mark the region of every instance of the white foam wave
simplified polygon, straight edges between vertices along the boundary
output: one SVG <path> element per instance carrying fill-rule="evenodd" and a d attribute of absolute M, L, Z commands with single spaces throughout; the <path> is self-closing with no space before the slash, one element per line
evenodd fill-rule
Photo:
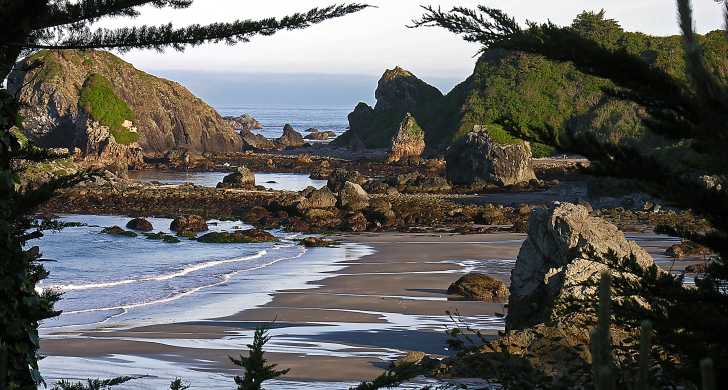
<path fill-rule="evenodd" d="M 254 255 L 225 260 L 219 260 L 190 265 L 178 271 L 166 274 L 130 279 L 100 283 L 55 285 L 44 286 L 45 289 L 50 289 L 62 292 L 109 288 L 137 283 L 153 281 L 165 281 L 185 276 L 198 271 L 222 265 L 235 263 L 257 259 L 269 254 L 266 250 L 262 250 Z"/>
<path fill-rule="evenodd" d="M 175 301 L 198 292 L 205 289 L 218 286 L 226 283 L 239 273 L 254 271 L 268 267 L 282 261 L 296 259 L 302 257 L 307 251 L 302 247 L 300 253 L 295 256 L 278 258 L 257 266 L 232 272 L 221 276 L 219 281 L 211 284 L 196 287 L 161 299 L 145 302 L 108 307 L 71 311 L 64 311 L 62 315 L 80 314 L 97 312 L 120 311 L 122 312 L 113 315 L 98 323 L 102 324 L 117 316 L 125 314 L 128 310 L 143 307 L 168 303 Z"/>

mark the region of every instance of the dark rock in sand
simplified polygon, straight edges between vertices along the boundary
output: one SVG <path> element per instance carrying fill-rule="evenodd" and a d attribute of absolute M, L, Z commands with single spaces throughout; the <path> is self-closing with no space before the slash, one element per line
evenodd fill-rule
<path fill-rule="evenodd" d="M 470 185 L 480 183 L 488 183 L 500 186 L 508 186 L 528 183 L 536 178 L 531 161 L 532 157 L 530 145 L 526 142 L 520 141 L 510 144 L 501 144 L 493 140 L 485 130 L 476 125 L 475 129 L 449 148 L 446 156 L 447 166 L 446 170 L 448 180 L 454 184 L 463 185 Z"/>
<path fill-rule="evenodd" d="M 178 233 L 178 235 L 192 234 L 208 230 L 208 225 L 206 219 L 200 216 L 194 215 L 188 215 L 179 217 L 173 220 L 170 226 L 170 230 L 174 231 Z"/>
<path fill-rule="evenodd" d="M 277 241 L 276 237 L 264 230 L 256 229 L 251 229 L 249 230 L 240 230 L 233 232 L 214 232 L 206 234 L 198 238 L 197 241 L 204 243 L 218 243 L 222 244 L 245 243 L 255 243 L 272 242 Z"/>
<path fill-rule="evenodd" d="M 286 124 L 284 127 L 282 136 L 275 141 L 280 146 L 284 148 L 295 148 L 300 147 L 305 145 L 306 143 L 304 139 L 300 133 L 296 132 L 290 124 Z"/>
<path fill-rule="evenodd" d="M 118 226 L 111 226 L 113 227 L 108 227 L 102 230 L 101 232 L 102 234 L 106 234 L 114 236 L 127 237 L 137 237 L 137 234 L 133 232 L 124 230 L 124 229 Z"/>
<path fill-rule="evenodd" d="M 153 226 L 148 220 L 141 218 L 135 218 L 128 222 L 126 225 L 127 228 L 130 229 L 143 232 L 149 232 L 153 230 Z"/>
<path fill-rule="evenodd" d="M 337 242 L 332 240 L 327 240 L 322 238 L 314 237 L 308 237 L 298 241 L 301 245 L 308 248 L 325 247 L 333 247 L 337 245 Z"/>
<path fill-rule="evenodd" d="M 255 189 L 255 177 L 254 173 L 245 167 L 239 167 L 236 172 L 226 176 L 223 180 L 223 182 L 218 184 L 217 188 L 224 189 L 245 189 L 250 190 Z"/>
<path fill-rule="evenodd" d="M 369 196 L 360 185 L 347 181 L 342 189 L 339 193 L 338 205 L 340 208 L 352 211 L 359 211 L 369 207 Z"/>
<path fill-rule="evenodd" d="M 492 302 L 493 301 L 505 301 L 508 296 L 508 287 L 501 281 L 480 273 L 469 273 L 450 285 L 447 291 L 448 294 L 460 296 L 467 300 L 475 300 Z"/>

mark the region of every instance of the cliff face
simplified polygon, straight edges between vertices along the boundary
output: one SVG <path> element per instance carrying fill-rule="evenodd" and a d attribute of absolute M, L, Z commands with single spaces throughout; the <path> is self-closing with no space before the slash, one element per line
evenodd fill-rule
<path fill-rule="evenodd" d="M 25 133 L 38 144 L 51 147 L 84 148 L 90 118 L 108 127 L 116 138 L 125 138 L 123 134 L 116 131 L 119 121 L 130 120 L 138 133 L 131 139 L 116 139 L 120 143 L 138 142 L 145 154 L 155 154 L 178 148 L 184 148 L 194 152 L 229 152 L 241 150 L 244 143 L 230 124 L 223 120 L 215 110 L 177 83 L 152 76 L 137 69 L 108 52 L 98 51 L 42 51 L 23 60 L 17 69 L 36 60 L 41 60 L 43 65 L 29 72 L 13 71 L 8 80 L 9 90 L 17 95 L 23 107 L 21 113 Z M 108 86 L 111 91 L 105 91 L 102 86 Z M 128 110 L 119 106 L 128 106 Z"/>
<path fill-rule="evenodd" d="M 417 107 L 420 111 L 412 111 L 425 133 L 428 150 L 441 152 L 473 130 L 477 126 L 487 128 L 490 136 L 496 142 L 507 144 L 518 138 L 526 138 L 536 141 L 531 143 L 534 156 L 548 155 L 553 149 L 543 144 L 555 144 L 565 150 L 585 153 L 615 144 L 626 145 L 645 153 L 669 153 L 669 156 L 656 156 L 662 159 L 682 158 L 670 141 L 656 135 L 645 127 L 643 121 L 648 115 L 644 108 L 632 102 L 619 99 L 604 91 L 616 87 L 609 81 L 582 73 L 571 64 L 551 61 L 536 55 L 491 48 L 480 57 L 471 76 L 442 98 L 430 95 L 398 93 L 402 83 L 380 81 L 377 91 L 378 104 L 374 109 L 361 104 L 350 116 L 351 131 L 357 133 L 367 147 L 382 147 L 380 140 L 391 138 L 392 131 L 382 123 L 393 106 Z M 685 78 L 682 43 L 680 36 L 654 37 L 639 33 L 625 32 L 615 23 L 597 16 L 583 14 L 575 20 L 573 27 L 596 39 L 604 40 L 603 45 L 627 50 L 679 79 Z M 717 31 L 698 37 L 704 46 L 707 64 L 728 76 L 728 47 L 723 32 Z M 426 90 L 425 83 L 420 80 L 418 90 Z M 415 77 L 402 75 L 394 78 L 407 80 Z M 595 34 L 605 29 L 611 34 Z"/>

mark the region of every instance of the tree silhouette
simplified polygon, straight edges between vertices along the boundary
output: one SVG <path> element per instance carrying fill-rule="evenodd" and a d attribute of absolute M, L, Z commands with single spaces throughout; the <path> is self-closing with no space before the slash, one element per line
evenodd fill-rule
<path fill-rule="evenodd" d="M 170 23 L 151 26 L 123 27 L 114 29 L 94 27 L 95 23 L 106 18 L 131 18 L 141 15 L 141 6 L 154 6 L 159 8 L 182 9 L 192 5 L 193 0 L 0 0 L 0 80 L 5 80 L 19 58 L 40 49 L 114 49 L 122 51 L 136 48 L 162 50 L 169 48 L 177 50 L 209 42 L 222 42 L 232 44 L 248 42 L 253 36 L 267 36 L 283 30 L 296 30 L 362 10 L 368 6 L 359 3 L 333 5 L 283 17 L 257 20 L 243 19 L 227 23 L 217 23 L 176 28 Z M 36 291 L 36 284 L 47 276 L 38 248 L 23 249 L 29 240 L 43 236 L 39 229 L 33 229 L 32 212 L 59 189 L 73 185 L 89 175 L 85 174 L 55 179 L 36 189 L 20 192 L 18 161 L 46 161 L 63 157 L 35 147 L 21 135 L 22 120 L 18 116 L 18 103 L 3 86 L 0 90 L 0 282 L 0 389 L 35 389 L 42 379 L 38 370 L 37 353 L 39 347 L 38 322 L 59 315 L 52 307 L 60 295 L 53 291 Z M 25 71 L 42 66 L 39 61 L 27 65 Z"/>

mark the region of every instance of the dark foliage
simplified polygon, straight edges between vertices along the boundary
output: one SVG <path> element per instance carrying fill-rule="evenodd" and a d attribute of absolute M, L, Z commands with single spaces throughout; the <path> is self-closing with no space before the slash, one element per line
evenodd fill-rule
<path fill-rule="evenodd" d="M 284 375 L 290 371 L 289 369 L 281 370 L 276 370 L 277 365 L 268 363 L 264 356 L 264 347 L 271 338 L 268 334 L 269 328 L 261 326 L 255 330 L 253 343 L 248 345 L 249 350 L 247 357 L 241 355 L 238 359 L 231 357 L 229 358 L 235 365 L 244 368 L 244 373 L 243 377 L 235 376 L 235 382 L 238 386 L 238 390 L 260 390 L 264 381 L 274 379 Z"/>
<path fill-rule="evenodd" d="M 54 0 L 0 0 L 0 55 L 0 80 L 4 80 L 20 57 L 42 48 L 61 49 L 87 49 L 100 48 L 124 50 L 139 48 L 183 50 L 187 46 L 211 42 L 224 42 L 230 44 L 246 42 L 256 35 L 267 36 L 282 30 L 295 30 L 361 10 L 367 6 L 362 4 L 334 5 L 280 18 L 269 18 L 257 21 L 249 20 L 174 28 L 171 24 L 112 29 L 94 28 L 94 23 L 106 17 L 134 17 L 140 14 L 139 7 L 146 5 L 179 9 L 189 7 L 193 0 L 84 0 L 76 1 Z M 3 87 L 0 91 L 0 281 L 0 388 L 17 389 L 35 389 L 42 380 L 38 368 L 38 322 L 59 315 L 52 307 L 59 298 L 58 292 L 48 291 L 38 292 L 34 287 L 48 275 L 40 262 L 40 254 L 37 247 L 24 251 L 24 246 L 29 240 L 43 236 L 39 228 L 35 228 L 31 215 L 36 208 L 50 198 L 57 190 L 71 186 L 90 175 L 82 174 L 54 179 L 34 189 L 20 190 L 18 176 L 18 161 L 49 161 L 63 156 L 54 155 L 27 142 L 14 127 L 23 124 L 18 115 L 18 106 L 15 99 Z M 116 384 L 106 381 L 89 381 L 88 385 L 67 383 L 59 384 L 60 388 L 101 388 Z M 118 112 L 99 112 L 100 116 L 118 122 Z M 35 61 L 27 65 L 26 71 L 41 66 L 43 62 Z"/>

